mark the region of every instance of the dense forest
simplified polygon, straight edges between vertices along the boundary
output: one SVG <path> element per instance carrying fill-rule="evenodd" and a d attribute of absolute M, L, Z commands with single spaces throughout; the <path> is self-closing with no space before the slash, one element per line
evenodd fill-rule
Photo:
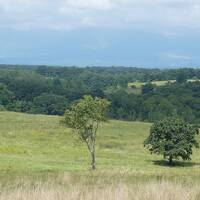
<path fill-rule="evenodd" d="M 189 122 L 200 123 L 200 80 L 200 69 L 185 68 L 181 69 L 146 69 L 129 67 L 88 67 L 84 68 L 72 67 L 29 66 L 18 66 L 0 65 L 0 110 L 5 110 L 38 114 L 62 115 L 66 109 L 70 104 L 88 94 L 99 97 L 103 97 L 109 100 L 111 104 L 108 114 L 108 116 L 115 119 L 149 121 L 154 121 L 159 120 L 167 116 L 177 116 Z M 130 87 L 128 83 L 141 82 L 145 83 L 139 88 L 135 87 L 134 85 Z M 169 81 L 167 84 L 161 85 L 154 84 L 154 81 Z M 175 80 L 172 82 L 169 80 Z"/>

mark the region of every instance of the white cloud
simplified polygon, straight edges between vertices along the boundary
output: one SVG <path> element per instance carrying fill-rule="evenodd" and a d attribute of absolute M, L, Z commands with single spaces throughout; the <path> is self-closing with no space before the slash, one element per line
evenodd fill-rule
<path fill-rule="evenodd" d="M 171 58 L 169 59 L 183 60 L 192 60 L 195 58 L 187 55 L 178 54 L 174 53 L 167 53 L 163 55 L 165 56 L 163 57 Z"/>
<path fill-rule="evenodd" d="M 180 29 L 189 30 L 200 30 L 200 0 L 122 0 L 0 0 L 0 27 L 16 28 L 21 29 L 35 29 L 39 28 L 50 29 L 69 29 L 73 28 L 97 26 L 99 27 L 132 28 L 143 28 L 152 31 L 159 31 L 165 33 L 176 33 L 176 30 Z"/>

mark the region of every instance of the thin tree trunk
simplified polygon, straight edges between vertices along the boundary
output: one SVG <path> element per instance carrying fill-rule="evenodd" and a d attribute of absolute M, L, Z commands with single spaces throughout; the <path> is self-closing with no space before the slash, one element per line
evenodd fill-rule
<path fill-rule="evenodd" d="M 91 151 L 91 164 L 92 170 L 95 170 L 96 168 L 96 162 L 95 151 L 94 149 L 92 153 Z"/>
<path fill-rule="evenodd" d="M 96 145 L 96 132 L 94 132 L 92 136 L 93 137 L 86 140 L 85 141 L 87 145 L 88 149 L 90 153 L 91 159 L 91 169 L 94 170 L 96 169 L 96 153 L 95 149 Z"/>
<path fill-rule="evenodd" d="M 169 156 L 169 164 L 172 165 L 173 164 L 173 160 L 172 156 Z"/>
<path fill-rule="evenodd" d="M 93 139 L 92 150 L 92 170 L 95 170 L 96 168 L 96 129 L 93 135 Z"/>

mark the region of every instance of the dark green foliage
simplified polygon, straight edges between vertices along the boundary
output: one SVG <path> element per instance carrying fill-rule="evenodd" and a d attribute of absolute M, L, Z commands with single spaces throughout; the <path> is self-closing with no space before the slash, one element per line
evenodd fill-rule
<path fill-rule="evenodd" d="M 116 119 L 149 121 L 154 122 L 165 117 L 177 116 L 191 123 L 200 123 L 200 82 L 184 82 L 186 78 L 195 80 L 200 79 L 200 69 L 176 69 L 170 70 L 148 69 L 125 67 L 88 67 L 84 68 L 72 67 L 59 67 L 37 66 L 16 66 L 2 65 L 0 68 L 0 103 L 3 109 L 14 111 L 33 113 L 52 114 L 63 114 L 66 105 L 70 104 L 80 99 L 85 95 L 90 95 L 93 97 L 100 97 L 108 99 L 112 103 L 109 112 L 109 116 Z M 184 79 L 181 83 L 172 83 L 161 86 L 152 85 L 150 81 L 169 80 L 176 80 L 179 76 Z M 149 82 L 141 88 L 128 88 L 127 84 L 134 81 Z"/>
<path fill-rule="evenodd" d="M 138 120 L 154 122 L 162 119 L 168 117 L 176 116 L 181 118 L 188 122 L 193 123 L 200 123 L 200 82 L 194 82 L 192 83 L 176 84 L 176 83 L 158 87 L 154 87 L 154 90 L 148 93 L 135 95 L 136 94 L 129 93 L 124 90 L 117 90 L 106 93 L 106 98 L 112 102 L 109 115 L 115 119 Z"/>
<path fill-rule="evenodd" d="M 181 158 L 184 160 L 188 160 L 192 159 L 190 157 L 192 153 L 192 148 L 195 147 L 199 148 L 199 145 L 195 137 L 198 133 L 198 129 L 187 123 L 182 120 L 175 118 L 171 117 L 173 118 L 167 118 L 158 122 L 157 122 L 152 126 L 150 130 L 150 134 L 146 140 L 144 141 L 144 145 L 148 148 L 151 153 L 159 154 L 162 155 L 169 160 L 170 164 L 172 164 L 173 159 L 177 159 Z"/>
<path fill-rule="evenodd" d="M 63 115 L 68 106 L 68 100 L 64 97 L 59 95 L 44 93 L 39 96 L 34 98 L 33 103 L 32 109 L 31 112 L 36 113 L 46 114 L 53 115 Z"/>
<path fill-rule="evenodd" d="M 189 75 L 187 72 L 186 74 L 184 70 L 182 70 L 178 72 L 176 78 L 176 82 L 179 83 L 185 83 L 187 80 Z"/>
<path fill-rule="evenodd" d="M 137 105 L 137 103 L 138 101 L 136 96 L 135 95 L 126 93 L 123 89 L 119 89 L 106 95 L 107 99 L 111 102 L 110 111 L 109 113 L 110 117 L 118 119 L 134 120 L 137 119 L 137 114 L 136 114 L 138 110 L 137 109 L 139 105 Z"/>
<path fill-rule="evenodd" d="M 10 104 L 13 100 L 15 96 L 13 92 L 9 91 L 5 85 L 0 83 L 0 105 L 5 106 Z"/>
<path fill-rule="evenodd" d="M 146 118 L 150 121 L 152 122 L 157 121 L 166 117 L 175 116 L 177 115 L 176 108 L 171 102 L 172 101 L 168 100 L 169 99 L 158 95 L 153 95 L 155 96 L 150 97 L 144 101 L 144 109 L 145 109 L 147 114 Z"/>
<path fill-rule="evenodd" d="M 30 110 L 33 106 L 32 102 L 23 101 L 19 101 L 17 100 L 15 101 L 14 101 L 10 104 L 5 107 L 9 110 L 11 110 L 17 112 L 29 112 Z"/>
<path fill-rule="evenodd" d="M 43 77 L 36 73 L 32 71 L 20 70 L 2 70 L 0 73 L 0 82 L 1 82 L 6 85 L 9 90 L 15 93 L 15 98 L 16 100 L 31 101 L 33 100 L 33 98 L 41 94 L 42 93 L 49 91 L 49 84 L 47 80 Z"/>
<path fill-rule="evenodd" d="M 142 94 L 146 94 L 152 92 L 154 89 L 154 85 L 150 83 L 148 83 L 143 86 L 142 87 Z"/>

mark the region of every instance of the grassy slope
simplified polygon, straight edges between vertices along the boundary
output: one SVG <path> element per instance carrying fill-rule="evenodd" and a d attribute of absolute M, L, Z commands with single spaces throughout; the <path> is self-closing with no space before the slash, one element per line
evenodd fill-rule
<path fill-rule="evenodd" d="M 55 172 L 72 171 L 80 171 L 87 170 L 89 167 L 87 150 L 84 144 L 82 144 L 72 135 L 68 129 L 59 125 L 60 118 L 55 116 L 32 115 L 8 112 L 0 112 L 0 174 L 35 172 L 51 171 Z M 196 176 L 200 174 L 200 170 L 199 166 L 200 162 L 200 150 L 194 152 L 192 163 L 187 163 L 182 166 L 175 167 L 161 166 L 153 162 L 162 159 L 160 156 L 150 155 L 148 151 L 143 148 L 143 140 L 148 134 L 150 124 L 147 123 L 133 122 L 111 121 L 108 123 L 102 125 L 98 133 L 97 156 L 97 166 L 99 170 L 113 171 L 118 170 L 124 170 L 133 173 L 138 173 L 144 175 L 153 175 L 164 174 L 172 176 L 176 174 L 182 176 Z"/>

